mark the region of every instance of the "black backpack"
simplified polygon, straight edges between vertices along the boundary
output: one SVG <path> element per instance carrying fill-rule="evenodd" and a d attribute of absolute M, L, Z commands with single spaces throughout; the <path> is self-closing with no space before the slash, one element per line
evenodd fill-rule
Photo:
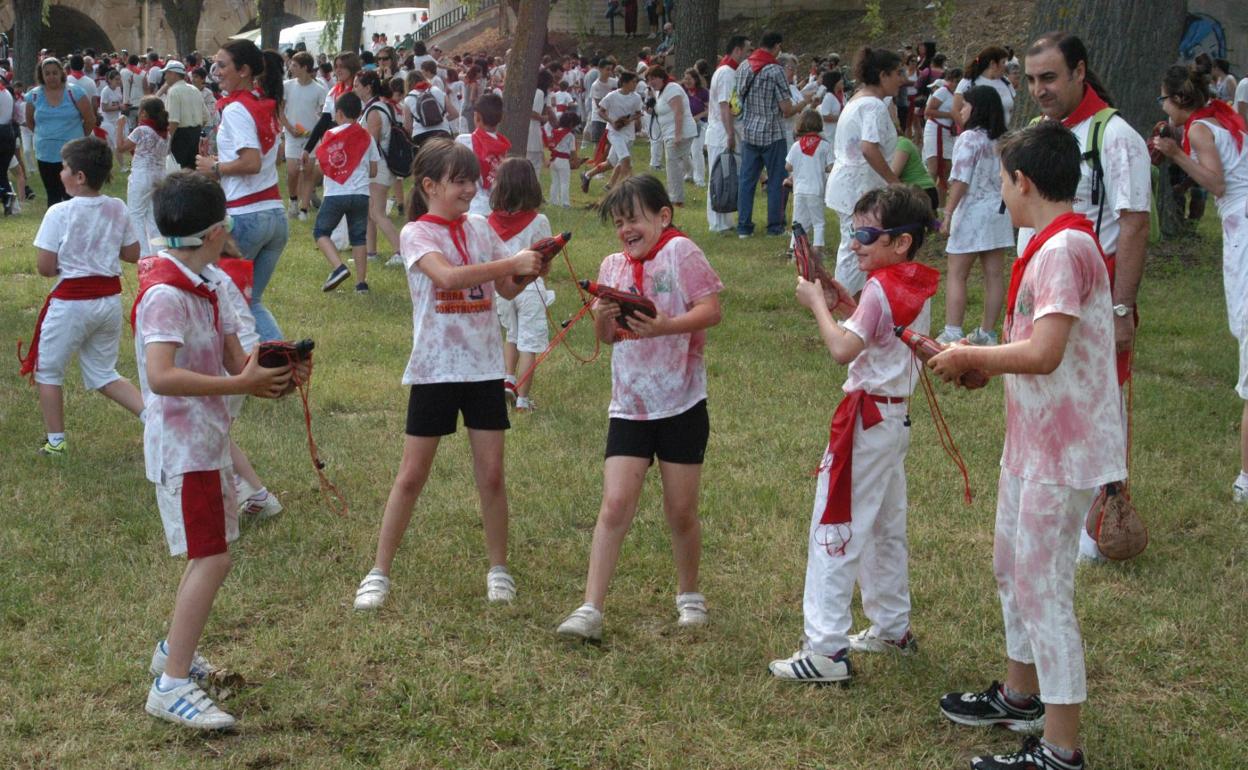
<path fill-rule="evenodd" d="M 430 89 L 419 91 L 415 98 L 415 103 L 412 113 L 413 119 L 422 126 L 428 128 L 434 128 L 441 125 L 444 121 L 444 112 Z"/>
<path fill-rule="evenodd" d="M 376 109 L 384 109 L 389 121 L 389 141 L 388 148 L 384 154 L 386 164 L 391 173 L 401 178 L 405 178 L 411 175 L 415 152 L 413 143 L 396 119 L 393 110 L 388 105 L 376 104 L 369 108 L 369 111 Z"/>

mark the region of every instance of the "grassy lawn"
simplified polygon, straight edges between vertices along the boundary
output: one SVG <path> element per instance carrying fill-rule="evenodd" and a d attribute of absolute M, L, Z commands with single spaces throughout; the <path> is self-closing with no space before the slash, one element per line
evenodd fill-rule
<path fill-rule="evenodd" d="M 794 650 L 800 633 L 806 535 L 817 463 L 845 373 L 825 353 L 808 312 L 796 305 L 783 239 L 711 236 L 706 230 L 703 192 L 693 188 L 676 222 L 701 245 L 725 282 L 723 323 L 710 332 L 707 359 L 713 429 L 702 486 L 703 586 L 713 614 L 709 627 L 691 635 L 675 630 L 673 565 L 653 473 L 610 594 L 603 647 L 569 647 L 552 634 L 557 621 L 579 603 L 597 509 L 610 385 L 609 351 L 589 366 L 557 351 L 538 371 L 533 392 L 539 412 L 514 416 L 507 447 L 513 569 L 521 594 L 511 608 L 487 607 L 484 595 L 485 558 L 465 435 L 446 440 L 393 571 L 395 589 L 382 612 L 361 616 L 350 609 L 355 586 L 371 564 L 380 516 L 400 455 L 407 392 L 398 384 L 411 344 L 410 302 L 401 270 L 372 267 L 370 296 L 318 291 L 327 270 L 305 223 L 292 222 L 290 242 L 266 298 L 288 338 L 317 338 L 313 427 L 329 472 L 352 504 L 347 519 L 326 510 L 309 463 L 298 400 L 249 402 L 233 433 L 287 511 L 267 522 L 246 524 L 201 647 L 208 658 L 245 676 L 247 685 L 221 704 L 241 719 L 237 733 L 202 737 L 145 715 L 150 650 L 165 630 L 182 562 L 167 556 L 151 484 L 144 479 L 141 427 L 117 406 L 83 391 L 75 368 L 66 380 L 69 455 L 54 462 L 35 454 L 43 433 L 34 391 L 12 370 L 0 382 L 0 506 L 0 765 L 5 767 L 824 768 L 953 768 L 981 750 L 1016 747 L 1015 734 L 954 727 L 940 716 L 935 701 L 946 689 L 978 689 L 1003 674 L 1003 635 L 991 567 L 992 526 L 1003 420 L 1001 384 L 968 394 L 937 385 L 942 407 L 970 469 L 975 503 L 962 505 L 960 476 L 941 450 L 922 397 L 914 401 L 909 476 L 913 624 L 922 646 L 914 658 L 856 656 L 852 685 L 817 689 L 772 682 L 765 663 Z M 1131 563 L 1080 570 L 1078 599 L 1090 679 L 1084 738 L 1092 768 L 1241 768 L 1248 707 L 1245 519 L 1229 498 L 1239 460 L 1235 346 L 1226 326 L 1217 224 L 1212 205 L 1197 240 L 1155 248 L 1144 280 L 1135 408 L 1134 499 L 1151 528 L 1151 547 Z M 43 207 L 0 221 L 0 323 L 10 341 L 27 338 L 49 282 L 36 274 L 31 244 Z M 573 210 L 548 209 L 553 228 L 573 230 L 572 256 L 578 275 L 590 275 L 619 243 L 576 189 Z M 566 267 L 555 264 L 556 321 L 578 308 Z M 134 380 L 133 340 L 125 333 L 119 370 Z M 569 335 L 582 355 L 594 347 L 587 322 Z M 137 289 L 133 268 L 126 267 L 126 308 Z M 973 289 L 968 319 L 977 318 L 982 290 Z M 124 198 L 121 176 L 107 190 Z"/>

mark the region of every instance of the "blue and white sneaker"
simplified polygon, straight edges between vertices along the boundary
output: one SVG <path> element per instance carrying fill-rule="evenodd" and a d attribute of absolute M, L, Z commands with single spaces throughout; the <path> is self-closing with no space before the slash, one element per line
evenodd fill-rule
<path fill-rule="evenodd" d="M 203 682 L 207 680 L 219 670 L 196 651 L 191 662 L 189 673 L 192 680 Z M 166 640 L 161 640 L 155 647 L 149 668 L 149 674 L 158 677 L 165 673 L 168 651 Z"/>
<path fill-rule="evenodd" d="M 790 658 L 771 661 L 768 667 L 774 677 L 781 680 L 808 683 L 824 683 L 848 681 L 852 676 L 852 668 L 848 656 L 849 651 L 846 647 L 831 657 L 808 650 L 801 650 Z"/>
<path fill-rule="evenodd" d="M 225 730 L 234 727 L 236 721 L 234 717 L 218 708 L 212 700 L 194 680 L 166 691 L 160 689 L 158 677 L 150 688 L 145 707 L 146 712 L 155 717 L 197 730 Z"/>

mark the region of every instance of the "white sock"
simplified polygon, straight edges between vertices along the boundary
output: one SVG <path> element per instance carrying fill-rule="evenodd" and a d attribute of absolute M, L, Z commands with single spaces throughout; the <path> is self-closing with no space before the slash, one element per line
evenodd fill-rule
<path fill-rule="evenodd" d="M 242 477 L 236 474 L 234 480 L 237 499 L 242 500 L 246 500 L 255 494 L 255 489 Z"/>
<path fill-rule="evenodd" d="M 1246 489 L 1248 489 L 1248 472 L 1243 471 L 1241 470 L 1235 482 L 1235 486 Z"/>
<path fill-rule="evenodd" d="M 510 574 L 508 569 L 506 565 L 494 565 L 489 569 L 487 574 L 493 574 L 497 573 L 506 574 Z"/>
<path fill-rule="evenodd" d="M 264 500 L 268 494 L 267 488 L 262 486 L 256 491 L 247 497 L 249 500 L 253 500 L 259 502 Z"/>
<path fill-rule="evenodd" d="M 190 678 L 178 678 L 170 677 L 167 673 L 162 673 L 157 684 L 158 689 L 167 692 L 177 687 L 185 685 L 190 682 Z"/>
<path fill-rule="evenodd" d="M 46 434 L 48 443 L 55 445 L 65 442 L 65 432 L 50 432 Z"/>
<path fill-rule="evenodd" d="M 514 387 L 517 382 L 517 377 L 514 375 L 505 375 L 505 383 L 509 384 Z"/>
<path fill-rule="evenodd" d="M 1099 560 L 1104 558 L 1099 549 L 1095 540 L 1087 533 L 1086 528 L 1080 527 L 1080 537 L 1079 550 L 1084 556 Z"/>

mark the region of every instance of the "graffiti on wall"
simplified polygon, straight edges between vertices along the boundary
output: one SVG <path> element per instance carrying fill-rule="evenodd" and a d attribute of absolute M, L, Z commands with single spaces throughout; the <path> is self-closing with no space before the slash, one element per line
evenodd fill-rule
<path fill-rule="evenodd" d="M 1206 14 L 1200 13 L 1188 13 L 1185 30 L 1180 46 L 1180 59 L 1185 62 L 1190 62 L 1202 53 L 1206 53 L 1212 58 L 1226 58 L 1228 50 L 1224 28 L 1218 20 Z"/>

